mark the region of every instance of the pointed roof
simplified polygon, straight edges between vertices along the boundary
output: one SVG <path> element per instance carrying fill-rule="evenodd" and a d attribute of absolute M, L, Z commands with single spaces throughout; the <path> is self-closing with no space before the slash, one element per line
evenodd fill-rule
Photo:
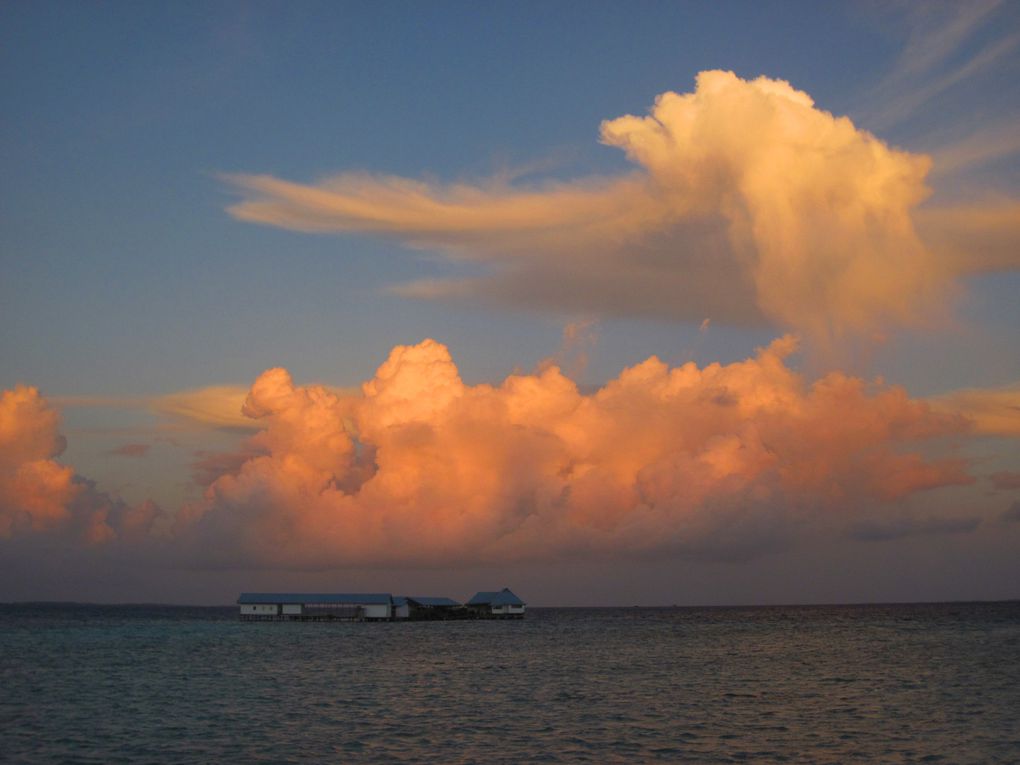
<path fill-rule="evenodd" d="M 473 596 L 467 603 L 467 605 L 487 605 L 491 603 L 493 599 L 498 593 L 494 592 L 480 591 Z"/>
<path fill-rule="evenodd" d="M 495 598 L 491 601 L 493 606 L 501 606 L 505 605 L 518 606 L 523 606 L 526 604 L 508 588 L 504 588 L 501 592 L 497 593 Z"/>
<path fill-rule="evenodd" d="M 482 591 L 477 593 L 468 601 L 467 605 L 481 605 L 502 606 L 506 605 L 519 606 L 523 606 L 526 604 L 508 588 L 505 588 L 501 591 Z"/>
<path fill-rule="evenodd" d="M 456 607 L 461 605 L 456 601 L 446 597 L 433 597 L 407 596 L 407 600 L 425 607 Z"/>

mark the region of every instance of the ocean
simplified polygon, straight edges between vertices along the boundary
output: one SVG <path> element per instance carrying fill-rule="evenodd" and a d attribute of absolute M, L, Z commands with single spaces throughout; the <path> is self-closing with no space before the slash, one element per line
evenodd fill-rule
<path fill-rule="evenodd" d="M 1020 750 L 1020 602 L 895 605 L 727 608 L 530 609 L 524 621 L 373 623 L 239 622 L 234 608 L 22 604 L 0 605 L 0 761 L 11 763 L 176 763 L 257 762 L 407 763 L 882 762 L 1019 763 Z"/>

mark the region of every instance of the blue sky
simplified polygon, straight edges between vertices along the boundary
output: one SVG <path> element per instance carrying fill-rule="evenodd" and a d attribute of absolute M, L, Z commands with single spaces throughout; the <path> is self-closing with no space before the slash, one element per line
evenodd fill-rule
<path fill-rule="evenodd" d="M 646 110 L 659 92 L 690 89 L 694 73 L 715 67 L 785 79 L 811 94 L 823 109 L 852 116 L 901 55 L 908 23 L 889 11 L 809 3 L 649 4 L 640 14 L 622 4 L 524 4 L 502 8 L 449 3 L 412 13 L 404 6 L 304 4 L 7 5 L 2 87 L 6 103 L 18 104 L 3 126 L 5 303 L 8 308 L 3 384 L 29 380 L 52 393 L 152 393 L 222 381 L 244 381 L 271 364 L 298 367 L 303 378 L 360 380 L 393 344 L 432 334 L 448 339 L 471 378 L 493 377 L 548 353 L 558 340 L 560 317 L 495 316 L 422 306 L 379 294 L 383 285 L 435 271 L 426 256 L 363 238 L 303 236 L 245 226 L 223 214 L 233 194 L 216 177 L 223 172 L 255 172 L 309 181 L 345 169 L 456 180 L 539 163 L 543 177 L 618 171 L 626 163 L 621 154 L 596 142 L 601 120 Z M 970 100 L 964 84 L 880 136 L 921 145 L 953 127 L 930 119 L 947 112 L 952 124 L 964 120 L 953 102 Z M 1018 318 L 1007 297 L 1010 285 L 977 285 L 991 296 L 969 308 L 994 324 L 997 309 Z M 984 111 L 1015 109 L 1017 84 L 990 76 Z M 601 348 L 603 377 L 650 352 L 675 353 L 684 343 L 663 349 L 643 347 L 629 359 L 622 348 Z M 623 347 L 649 332 L 659 341 L 685 328 L 639 328 L 628 333 Z M 1010 187 L 1018 181 L 1015 157 L 998 170 L 994 185 Z M 761 334 L 718 351 L 735 358 L 763 339 Z M 1018 375 L 1015 365 L 996 374 L 1002 384 Z M 1015 8 L 997 11 L 1011 23 Z"/>
<path fill-rule="evenodd" d="M 600 123 L 628 114 L 645 115 L 661 92 L 693 92 L 698 72 L 722 68 L 748 81 L 762 75 L 810 94 L 818 110 L 847 117 L 888 145 L 936 157 L 927 206 L 987 205 L 1020 195 L 1020 144 L 1010 135 L 1020 110 L 1020 8 L 1014 4 L 626 3 L 405 4 L 331 3 L 36 3 L 0 7 L 0 97 L 9 108 L 0 129 L 0 357 L 0 389 L 32 384 L 60 407 L 69 448 L 60 458 L 114 497 L 134 504 L 150 497 L 169 509 L 202 493 L 188 478 L 196 452 L 235 449 L 243 433 L 186 426 L 147 403 L 154 397 L 214 385 L 249 386 L 266 368 L 286 367 L 297 382 L 353 387 L 370 378 L 394 347 L 432 337 L 448 346 L 466 383 L 497 383 L 513 371 L 529 371 L 561 350 L 565 325 L 585 321 L 584 356 L 573 377 L 593 388 L 653 354 L 670 364 L 736 362 L 790 329 L 782 323 L 733 324 L 706 315 L 710 323 L 551 306 L 413 299 L 391 292 L 393 284 L 485 272 L 487 260 L 459 264 L 438 247 L 409 247 L 398 232 L 315 233 L 240 220 L 227 209 L 249 197 L 226 178 L 233 174 L 264 175 L 310 186 L 345 172 L 398 177 L 434 184 L 482 184 L 501 176 L 520 188 L 630 173 L 635 165 L 619 149 L 599 142 Z M 921 399 L 965 389 L 1000 389 L 1020 382 L 1020 262 L 1006 221 L 1009 266 L 958 274 L 939 320 L 916 327 L 890 326 L 882 342 L 855 342 L 823 361 L 809 351 L 792 363 L 812 379 L 835 368 L 868 380 L 881 377 Z M 979 433 L 957 448 L 980 463 L 974 474 L 1019 470 L 1016 435 Z M 1018 499 L 1007 490 L 990 499 L 975 488 L 961 500 L 991 517 Z M 109 455 L 127 441 L 151 446 L 141 461 Z M 939 164 L 976 145 L 988 150 L 942 174 Z"/>

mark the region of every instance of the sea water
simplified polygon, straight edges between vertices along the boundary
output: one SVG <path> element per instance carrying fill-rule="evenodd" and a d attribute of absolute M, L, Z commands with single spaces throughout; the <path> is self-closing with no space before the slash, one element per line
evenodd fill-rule
<path fill-rule="evenodd" d="M 1020 754 L 1020 603 L 819 607 L 611 609 L 531 609 L 523 621 L 364 623 L 239 622 L 233 608 L 27 604 L 0 606 L 0 761 L 13 763 L 400 762 L 454 763 L 847 762 L 1017 763 Z"/>

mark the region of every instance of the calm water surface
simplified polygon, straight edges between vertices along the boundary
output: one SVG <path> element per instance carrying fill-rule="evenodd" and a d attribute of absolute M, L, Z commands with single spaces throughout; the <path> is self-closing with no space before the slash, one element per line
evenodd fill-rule
<path fill-rule="evenodd" d="M 232 609 L 128 606 L 0 605 L 0 761 L 16 763 L 355 762 L 509 763 L 532 762 L 893 762 L 1020 763 L 1020 603 L 937 605 L 687 609 L 535 609 L 521 622 L 385 623 L 240 623 Z"/>

